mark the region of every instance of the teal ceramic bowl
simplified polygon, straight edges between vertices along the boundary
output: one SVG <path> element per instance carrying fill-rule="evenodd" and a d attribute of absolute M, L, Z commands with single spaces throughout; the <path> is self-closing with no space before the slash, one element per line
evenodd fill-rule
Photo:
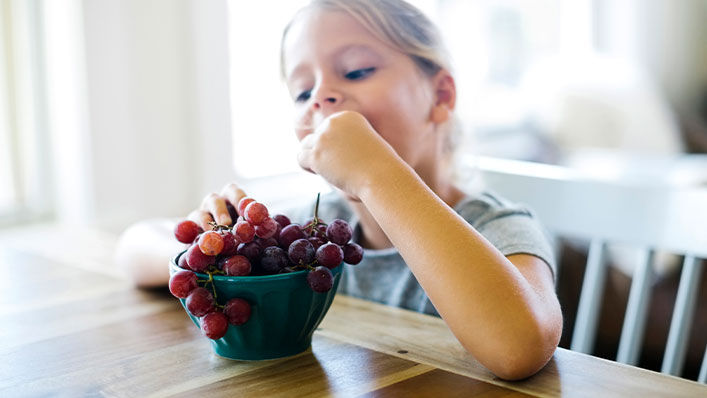
<path fill-rule="evenodd" d="M 312 291 L 306 281 L 307 270 L 275 275 L 234 277 L 230 276 L 213 276 L 218 303 L 222 305 L 232 298 L 243 298 L 251 304 L 251 318 L 241 326 L 229 325 L 226 335 L 222 339 L 210 340 L 215 353 L 226 358 L 240 360 L 263 360 L 279 358 L 294 355 L 304 351 L 310 346 L 313 333 L 327 312 L 334 298 L 340 279 L 343 266 L 339 265 L 332 272 L 334 279 L 333 287 L 329 292 L 319 293 Z M 179 255 L 169 263 L 170 275 L 182 270 L 177 264 Z M 179 299 L 194 324 L 200 327 L 199 319 L 188 312 L 185 306 L 185 299 Z M 198 279 L 208 279 L 208 275 L 197 273 Z"/>

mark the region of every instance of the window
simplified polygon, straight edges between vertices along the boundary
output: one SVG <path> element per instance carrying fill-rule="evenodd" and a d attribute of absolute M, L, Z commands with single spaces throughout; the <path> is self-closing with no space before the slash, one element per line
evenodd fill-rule
<path fill-rule="evenodd" d="M 35 219 L 47 214 L 49 206 L 45 176 L 46 168 L 41 166 L 46 159 L 47 146 L 42 137 L 42 104 L 38 93 L 41 88 L 41 79 L 37 79 L 40 62 L 39 51 L 39 40 L 37 18 L 37 1 L 4 1 L 0 8 L 0 225 Z"/>

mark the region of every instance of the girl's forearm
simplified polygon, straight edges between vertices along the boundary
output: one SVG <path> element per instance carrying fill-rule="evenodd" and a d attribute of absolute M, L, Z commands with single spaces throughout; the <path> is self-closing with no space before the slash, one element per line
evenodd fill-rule
<path fill-rule="evenodd" d="M 546 301 L 538 295 L 516 267 L 430 189 L 408 165 L 396 162 L 371 178 L 360 194 L 362 201 L 400 253 L 442 317 L 463 346 L 485 365 L 498 374 L 489 364 L 538 349 L 537 345 L 546 340 L 542 335 L 547 312 Z"/>

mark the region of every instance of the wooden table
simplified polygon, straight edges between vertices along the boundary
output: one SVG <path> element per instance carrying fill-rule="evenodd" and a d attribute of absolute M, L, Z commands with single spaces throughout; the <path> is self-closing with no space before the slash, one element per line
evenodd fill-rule
<path fill-rule="evenodd" d="M 560 349 L 548 365 L 535 376 L 520 382 L 507 382 L 497 379 L 465 352 L 440 319 L 339 295 L 314 336 L 311 349 L 293 357 L 270 361 L 246 362 L 227 360 L 212 353 L 209 342 L 191 322 L 177 301 L 165 290 L 137 290 L 117 276 L 106 253 L 111 247 L 110 239 L 92 243 L 93 236 L 82 242 L 80 237 L 70 239 L 77 247 L 26 239 L 10 242 L 0 236 L 0 358 L 0 397 L 29 396 L 117 396 L 134 397 L 157 396 L 346 396 L 428 396 L 432 397 L 467 396 L 501 397 L 512 396 L 638 396 L 707 397 L 707 387 L 693 382 Z"/>

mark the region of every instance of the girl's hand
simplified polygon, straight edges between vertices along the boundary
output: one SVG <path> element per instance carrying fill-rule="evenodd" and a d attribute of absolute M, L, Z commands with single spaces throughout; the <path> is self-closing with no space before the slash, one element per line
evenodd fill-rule
<path fill-rule="evenodd" d="M 298 156 L 298 162 L 302 168 L 321 176 L 330 183 L 350 195 L 358 197 L 360 191 L 369 180 L 368 176 L 385 166 L 386 162 L 397 161 L 402 161 L 394 150 L 374 129 L 362 114 L 352 111 L 342 111 L 329 116 L 310 134 L 301 139 L 301 147 Z"/>
<path fill-rule="evenodd" d="M 227 205 L 232 205 L 234 209 L 237 208 L 239 201 L 247 194 L 234 183 L 229 183 L 221 190 L 219 194 L 215 193 L 211 193 L 204 198 L 199 208 L 191 212 L 187 218 L 195 222 L 206 231 L 211 230 L 212 226 L 208 223 L 215 221 L 217 224 L 231 226 L 236 220 L 232 218 Z"/>

